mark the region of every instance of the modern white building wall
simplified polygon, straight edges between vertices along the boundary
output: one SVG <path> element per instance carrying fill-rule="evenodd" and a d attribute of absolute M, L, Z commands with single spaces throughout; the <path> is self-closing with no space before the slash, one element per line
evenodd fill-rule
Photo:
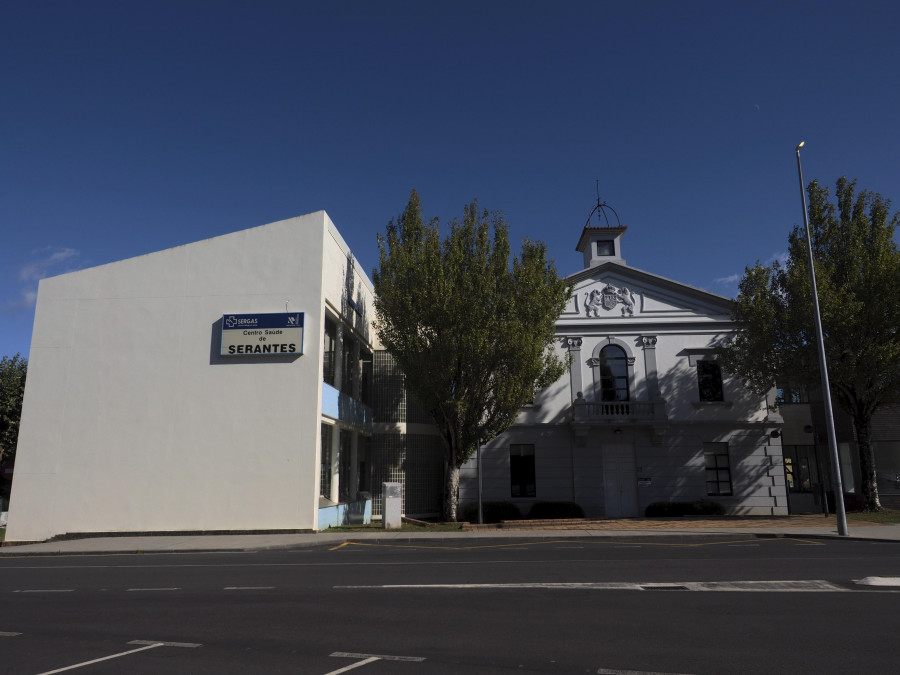
<path fill-rule="evenodd" d="M 183 531 L 310 530 L 318 527 L 322 401 L 322 334 L 326 306 L 367 337 L 372 290 L 327 214 L 319 212 L 44 280 L 40 283 L 6 538 L 8 542 L 41 540 L 66 533 Z M 305 320 L 303 354 L 219 356 L 223 315 L 302 312 Z M 352 276 L 357 312 L 347 313 L 346 290 Z"/>
<path fill-rule="evenodd" d="M 591 517 L 625 517 L 642 515 L 649 504 L 661 501 L 717 501 L 731 514 L 787 514 L 787 506 L 780 436 L 781 418 L 766 399 L 756 396 L 715 364 L 715 348 L 733 332 L 729 299 L 627 266 L 622 256 L 623 227 L 585 228 L 577 249 L 584 257 L 585 269 L 569 277 L 574 294 L 557 324 L 558 351 L 571 357 L 571 371 L 552 386 L 536 394 L 534 404 L 523 409 L 513 427 L 483 448 L 482 470 L 483 500 L 515 502 L 526 517 L 533 503 L 544 501 L 574 501 Z M 460 502 L 477 501 L 477 468 L 474 459 L 462 469 Z"/>

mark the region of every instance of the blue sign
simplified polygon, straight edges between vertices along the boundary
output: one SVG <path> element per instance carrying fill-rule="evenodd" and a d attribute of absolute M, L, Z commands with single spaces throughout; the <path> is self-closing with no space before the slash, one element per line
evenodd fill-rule
<path fill-rule="evenodd" d="M 265 356 L 299 354 L 303 354 L 304 312 L 288 313 L 246 314 L 225 314 L 222 318 L 222 335 L 220 355 L 225 356 L 266 355 Z"/>

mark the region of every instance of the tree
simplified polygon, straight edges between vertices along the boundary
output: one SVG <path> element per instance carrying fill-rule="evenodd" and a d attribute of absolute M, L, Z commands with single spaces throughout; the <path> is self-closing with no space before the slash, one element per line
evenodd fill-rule
<path fill-rule="evenodd" d="M 0 360 L 0 461 L 14 459 L 18 435 L 27 368 L 27 359 L 18 354 L 12 357 L 3 356 Z"/>
<path fill-rule="evenodd" d="M 449 522 L 457 519 L 459 469 L 472 455 L 478 446 L 508 429 L 522 406 L 532 400 L 535 388 L 549 385 L 564 373 L 567 363 L 552 351 L 556 321 L 570 296 L 570 290 L 547 259 L 544 244 L 527 240 L 511 264 L 507 225 L 501 215 L 479 210 L 476 200 L 464 207 L 463 217 L 450 223 L 448 236 L 442 242 L 438 219 L 424 223 L 418 194 L 413 190 L 404 212 L 379 236 L 380 268 L 373 271 L 377 335 L 405 375 L 408 389 L 431 414 L 442 438 L 445 466 L 442 517 Z"/>
<path fill-rule="evenodd" d="M 856 190 L 856 182 L 842 177 L 836 184 L 836 204 L 829 202 L 829 190 L 813 180 L 808 187 L 810 224 L 830 386 L 838 405 L 853 420 L 862 477 L 862 499 L 865 510 L 880 510 L 871 435 L 871 420 L 877 408 L 900 401 L 900 253 L 893 237 L 900 220 L 900 214 L 890 215 L 890 202 L 877 193 Z M 805 228 L 797 226 L 789 237 L 788 257 L 785 264 L 757 265 L 746 269 L 732 314 L 742 329 L 721 352 L 723 367 L 746 381 L 758 393 L 765 393 L 778 381 L 793 380 L 815 387 L 819 374 Z"/>

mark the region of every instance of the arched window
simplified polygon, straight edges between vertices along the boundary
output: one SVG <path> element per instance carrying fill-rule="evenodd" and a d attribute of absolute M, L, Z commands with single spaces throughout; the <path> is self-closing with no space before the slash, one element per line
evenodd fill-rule
<path fill-rule="evenodd" d="M 607 345 L 601 351 L 597 360 L 600 376 L 600 385 L 601 401 L 629 401 L 628 371 L 628 359 L 624 350 L 616 345 Z"/>

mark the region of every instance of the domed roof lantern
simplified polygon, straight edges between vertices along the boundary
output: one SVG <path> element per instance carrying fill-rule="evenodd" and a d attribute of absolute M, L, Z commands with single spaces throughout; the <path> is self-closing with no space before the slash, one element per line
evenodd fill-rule
<path fill-rule="evenodd" d="M 599 198 L 599 184 L 597 202 L 589 215 L 576 248 L 584 257 L 584 267 L 588 268 L 610 261 L 625 264 L 621 251 L 621 239 L 628 227 L 622 226 L 617 211 Z M 609 213 L 615 216 L 616 225 L 612 224 L 609 218 Z M 598 225 L 591 224 L 596 213 Z"/>

